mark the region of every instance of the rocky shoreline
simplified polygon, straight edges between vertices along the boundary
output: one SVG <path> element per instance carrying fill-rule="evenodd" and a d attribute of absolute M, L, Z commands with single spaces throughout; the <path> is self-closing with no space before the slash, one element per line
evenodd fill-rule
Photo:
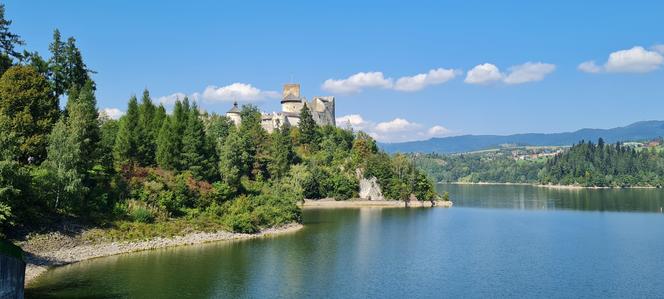
<path fill-rule="evenodd" d="M 404 208 L 405 206 L 404 201 L 388 200 L 342 200 L 338 201 L 333 199 L 307 200 L 300 206 L 303 208 L 373 208 Z M 411 201 L 408 206 L 414 208 L 421 207 L 431 207 L 431 201 Z M 450 201 L 436 201 L 436 207 L 450 208 L 454 204 Z"/>
<path fill-rule="evenodd" d="M 19 243 L 25 252 L 26 269 L 25 274 L 25 284 L 27 285 L 33 280 L 51 267 L 60 266 L 90 259 L 126 253 L 169 247 L 198 244 L 218 241 L 241 240 L 257 238 L 293 232 L 301 229 L 304 225 L 297 223 L 292 223 L 281 227 L 270 228 L 254 234 L 238 233 L 223 231 L 210 233 L 202 232 L 196 232 L 170 238 L 161 237 L 148 240 L 93 243 L 81 241 L 77 236 L 69 236 L 59 233 L 51 233 L 27 240 Z"/>

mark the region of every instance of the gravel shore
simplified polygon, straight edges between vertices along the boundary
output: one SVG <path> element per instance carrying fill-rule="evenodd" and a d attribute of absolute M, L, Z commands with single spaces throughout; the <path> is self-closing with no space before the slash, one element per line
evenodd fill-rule
<path fill-rule="evenodd" d="M 304 204 L 300 205 L 304 208 L 381 208 L 404 208 L 405 206 L 403 201 L 384 200 L 347 200 L 337 201 L 333 199 L 322 199 L 320 200 L 305 200 Z M 428 201 L 413 201 L 409 203 L 409 207 L 413 208 L 420 207 L 431 207 L 431 203 Z M 436 207 L 443 207 L 448 208 L 452 206 L 452 201 L 436 201 Z"/>
<path fill-rule="evenodd" d="M 148 240 L 135 241 L 112 242 L 93 244 L 89 242 L 83 242 L 76 236 L 69 236 L 59 233 L 51 233 L 32 238 L 19 244 L 26 253 L 26 274 L 25 281 L 26 285 L 31 281 L 51 267 L 64 265 L 90 259 L 132 252 L 176 246 L 198 244 L 217 241 L 237 240 L 257 238 L 278 234 L 293 232 L 303 228 L 301 224 L 293 223 L 281 227 L 267 229 L 255 234 L 235 233 L 224 231 L 212 233 L 199 232 L 170 238 L 156 238 Z"/>

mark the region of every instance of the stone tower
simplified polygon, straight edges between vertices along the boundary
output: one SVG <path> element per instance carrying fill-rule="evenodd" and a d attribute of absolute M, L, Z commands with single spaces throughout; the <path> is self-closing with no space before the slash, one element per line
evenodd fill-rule
<path fill-rule="evenodd" d="M 282 111 L 286 113 L 295 113 L 299 115 L 305 101 L 300 94 L 300 84 L 285 84 L 283 88 L 282 101 L 281 100 L 282 107 Z"/>
<path fill-rule="evenodd" d="M 238 107 L 238 103 L 236 102 L 234 102 L 233 106 L 226 114 L 227 117 L 237 126 L 239 126 L 241 122 L 241 119 L 240 110 Z"/>

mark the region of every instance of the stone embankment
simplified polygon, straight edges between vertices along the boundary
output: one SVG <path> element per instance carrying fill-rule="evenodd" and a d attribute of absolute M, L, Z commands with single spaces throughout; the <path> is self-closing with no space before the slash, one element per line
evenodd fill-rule
<path fill-rule="evenodd" d="M 204 243 L 218 241 L 251 239 L 297 231 L 304 226 L 294 223 L 282 227 L 266 229 L 258 233 L 253 234 L 237 233 L 222 231 L 212 233 L 198 232 L 170 238 L 156 238 L 148 240 L 132 241 L 93 243 L 81 240 L 78 236 L 69 236 L 59 233 L 51 233 L 44 235 L 34 236 L 19 244 L 26 253 L 26 271 L 25 280 L 26 284 L 51 267 L 63 265 L 95 258 L 133 252 L 169 247 Z"/>

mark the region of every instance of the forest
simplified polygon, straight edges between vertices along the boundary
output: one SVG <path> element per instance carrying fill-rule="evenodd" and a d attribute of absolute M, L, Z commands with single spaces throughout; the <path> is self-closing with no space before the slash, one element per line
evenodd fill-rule
<path fill-rule="evenodd" d="M 479 153 L 450 155 L 428 154 L 414 154 L 417 167 L 427 173 L 438 182 L 464 182 L 477 183 L 481 182 L 496 183 L 525 183 L 551 185 L 571 185 L 589 187 L 633 187 L 640 186 L 659 187 L 664 185 L 664 153 L 655 148 L 634 148 L 620 143 L 606 144 L 601 137 L 596 143 L 589 141 L 581 141 L 567 150 L 548 159 L 530 160 L 518 160 L 506 155 L 491 153 Z"/>
<path fill-rule="evenodd" d="M 261 115 L 256 106 L 244 105 L 241 110 L 242 123 L 237 127 L 225 116 L 205 111 L 194 101 L 184 98 L 178 100 L 169 114 L 163 105 L 154 103 L 147 88 L 139 97 L 130 96 L 125 113 L 118 121 L 98 111 L 93 70 L 88 67 L 74 37 L 64 39 L 58 30 L 54 31 L 47 58 L 38 53 L 17 50 L 25 44 L 20 36 L 10 31 L 11 21 L 5 18 L 4 5 L 0 7 L 0 234 L 44 230 L 63 222 L 115 228 L 125 235 L 141 234 L 150 229 L 167 229 L 175 224 L 202 230 L 219 229 L 252 233 L 265 228 L 301 221 L 301 208 L 296 204 L 304 199 L 333 198 L 341 201 L 357 197 L 360 178 L 376 176 L 386 198 L 406 200 L 414 193 L 420 201 L 435 198 L 432 181 L 402 156 L 393 157 L 378 149 L 375 141 L 365 133 L 328 126 L 317 126 L 307 108 L 302 108 L 300 127 L 282 127 L 269 134 L 261 126 Z"/>

